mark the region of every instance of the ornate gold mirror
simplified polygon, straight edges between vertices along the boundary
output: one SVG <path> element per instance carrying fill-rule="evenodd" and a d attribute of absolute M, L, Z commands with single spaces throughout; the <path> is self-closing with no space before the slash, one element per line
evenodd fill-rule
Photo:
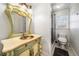
<path fill-rule="evenodd" d="M 8 38 L 13 37 L 11 36 L 15 34 L 13 28 L 14 30 L 14 25 L 12 20 L 13 18 L 12 17 L 13 13 L 14 13 L 22 17 L 23 17 L 27 18 L 25 19 L 28 20 L 29 24 L 28 23 L 29 26 L 27 27 L 29 27 L 27 32 L 25 33 L 29 34 L 33 33 L 31 32 L 31 28 L 32 16 L 30 13 L 19 6 L 14 5 L 10 4 L 7 4 L 7 6 L 5 10 L 5 13 L 7 17 L 10 24 L 10 29 L 9 27 L 10 31 L 8 37 Z M 29 5 L 28 5 L 24 3 L 20 3 L 20 5 L 24 5 L 28 8 L 31 8 L 33 6 Z M 17 20 L 17 15 L 16 18 Z M 17 21 L 17 23 L 18 23 L 18 22 Z"/>

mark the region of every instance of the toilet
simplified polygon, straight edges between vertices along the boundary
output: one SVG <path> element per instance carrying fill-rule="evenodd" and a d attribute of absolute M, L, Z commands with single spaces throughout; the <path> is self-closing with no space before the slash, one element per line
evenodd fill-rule
<path fill-rule="evenodd" d="M 67 43 L 67 39 L 65 33 L 59 33 L 58 42 L 59 42 L 62 49 L 64 49 Z"/>

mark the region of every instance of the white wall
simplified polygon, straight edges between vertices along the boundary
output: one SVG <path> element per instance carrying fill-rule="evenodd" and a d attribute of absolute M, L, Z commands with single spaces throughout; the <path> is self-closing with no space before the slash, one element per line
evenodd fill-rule
<path fill-rule="evenodd" d="M 7 22 L 6 17 L 4 13 L 5 5 L 4 4 L 0 4 L 0 40 L 5 38 L 5 36 L 6 38 L 8 34 L 6 33 L 10 32 L 8 30 L 8 25 L 7 24 L 8 20 Z"/>
<path fill-rule="evenodd" d="M 70 25 L 71 35 L 71 39 L 72 45 L 78 55 L 79 55 L 79 4 L 71 4 L 70 13 Z M 78 14 L 78 15 L 77 16 L 77 14 Z"/>
<path fill-rule="evenodd" d="M 40 34 L 42 37 L 43 51 L 43 55 L 51 55 L 51 11 L 50 6 L 51 8 L 50 4 L 46 3 L 47 4 L 42 3 L 44 4 L 40 3 L 35 4 L 34 2 L 33 7 L 33 17 L 34 27 L 34 31 L 36 34 Z"/>
<path fill-rule="evenodd" d="M 9 24 L 6 16 L 4 12 L 5 8 L 6 8 L 6 4 L 2 4 L 1 2 L 0 7 L 0 40 L 3 39 L 5 39 L 8 35 L 9 31 L 10 32 L 8 24 Z M 16 15 L 12 17 L 14 17 L 15 26 L 14 24 L 15 27 L 14 32 L 18 33 L 19 32 L 25 31 L 25 28 L 24 25 L 25 27 L 24 22 L 26 22 L 22 20 L 24 19 L 24 20 L 26 19 L 17 15 L 16 17 Z"/>

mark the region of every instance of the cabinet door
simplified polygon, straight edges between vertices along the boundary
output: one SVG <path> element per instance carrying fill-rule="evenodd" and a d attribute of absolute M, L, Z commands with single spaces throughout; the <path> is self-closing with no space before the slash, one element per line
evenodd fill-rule
<path fill-rule="evenodd" d="M 26 50 L 19 55 L 20 56 L 29 56 L 29 50 L 30 49 Z"/>

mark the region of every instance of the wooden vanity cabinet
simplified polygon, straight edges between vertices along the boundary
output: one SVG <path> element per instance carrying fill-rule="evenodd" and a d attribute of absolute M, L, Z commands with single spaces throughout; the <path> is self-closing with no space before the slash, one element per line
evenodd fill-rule
<path fill-rule="evenodd" d="M 34 36 L 34 38 L 30 39 L 21 40 L 20 37 L 15 37 L 8 39 L 0 41 L 2 42 L 4 47 L 3 48 L 2 53 L 3 51 L 2 55 L 5 56 L 40 56 L 41 54 L 41 43 L 40 45 L 41 40 L 41 36 L 40 35 L 32 34 L 30 34 Z"/>

